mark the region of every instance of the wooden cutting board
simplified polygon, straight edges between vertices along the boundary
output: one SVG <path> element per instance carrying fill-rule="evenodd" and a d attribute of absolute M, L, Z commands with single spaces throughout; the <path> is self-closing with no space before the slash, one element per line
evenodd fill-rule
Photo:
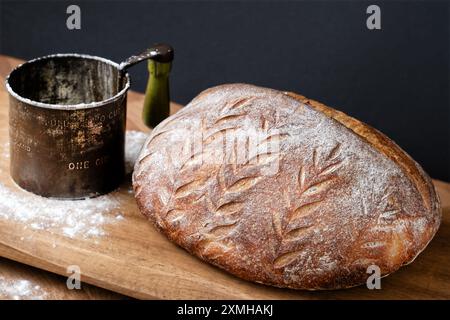
<path fill-rule="evenodd" d="M 98 300 L 108 300 L 131 299 L 113 292 L 83 283 L 80 290 L 69 290 L 66 285 L 66 278 L 62 276 L 0 257 L 0 300 Z"/>
<path fill-rule="evenodd" d="M 81 281 L 137 298 L 188 299 L 386 299 L 428 299 L 435 298 L 450 299 L 450 184 L 435 181 L 443 206 L 443 221 L 439 231 L 426 250 L 418 257 L 414 263 L 383 279 L 381 290 L 369 290 L 363 287 L 335 291 L 311 292 L 274 288 L 241 280 L 201 261 L 170 242 L 153 228 L 138 211 L 133 196 L 129 191 L 129 182 L 112 195 L 120 204 L 121 219 L 103 226 L 104 235 L 99 237 L 86 237 L 79 235 L 71 238 L 62 232 L 49 231 L 45 229 L 37 230 L 29 227 L 26 223 L 0 217 L 0 256 L 59 274 L 67 276 L 66 270 L 69 265 L 78 265 L 82 271 Z M 143 96 L 139 94 L 130 92 L 128 102 L 128 129 L 146 129 L 140 123 L 140 108 Z M 8 136 L 7 121 L 8 97 L 3 87 L 0 91 L 0 146 L 7 143 Z M 3 156 L 0 160 L 0 182 L 15 193 L 23 192 L 13 185 L 8 174 L 9 160 Z M 10 58 L 0 57 L 0 74 L 2 83 L 5 76 L 18 61 Z M 114 218 L 118 212 L 104 213 Z M 179 106 L 173 105 L 175 111 Z"/>

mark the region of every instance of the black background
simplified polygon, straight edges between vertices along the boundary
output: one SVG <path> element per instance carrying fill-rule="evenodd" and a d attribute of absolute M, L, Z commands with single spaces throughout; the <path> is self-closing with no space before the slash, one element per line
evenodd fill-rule
<path fill-rule="evenodd" d="M 449 36 L 449 23 L 450 7 L 448 2 L 422 2 L 310 1 L 245 1 L 157 1 L 10 1 L 0 0 L 0 53 L 27 59 L 56 52 L 77 52 L 103 56 L 118 62 L 159 40 L 173 45 L 176 53 L 171 82 L 172 100 L 185 104 L 202 90 L 217 84 L 233 82 L 246 82 L 278 89 L 295 91 L 341 110 L 383 131 L 419 162 L 432 177 L 450 181 L 450 165 Z M 366 7 L 371 4 L 378 4 L 381 8 L 382 30 L 371 31 L 366 28 Z M 66 9 L 69 4 L 78 4 L 81 8 L 81 30 L 67 30 L 66 25 Z M 147 78 L 145 63 L 131 69 L 132 89 L 144 92 Z"/>

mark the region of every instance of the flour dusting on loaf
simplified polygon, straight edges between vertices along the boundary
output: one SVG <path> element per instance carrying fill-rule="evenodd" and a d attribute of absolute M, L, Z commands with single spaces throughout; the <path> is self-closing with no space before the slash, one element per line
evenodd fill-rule
<path fill-rule="evenodd" d="M 203 92 L 178 113 L 157 126 L 147 140 L 136 163 L 133 179 L 135 194 L 140 210 L 170 239 L 193 254 L 242 278 L 270 285 L 300 289 L 334 289 L 355 286 L 366 282 L 369 265 L 377 265 L 384 276 L 412 261 L 427 245 L 438 229 L 441 217 L 439 201 L 429 178 L 413 160 L 388 138 L 370 127 L 342 114 L 336 117 L 305 99 L 278 91 L 244 84 L 233 84 L 214 87 Z M 379 144 L 384 139 L 390 143 Z"/>

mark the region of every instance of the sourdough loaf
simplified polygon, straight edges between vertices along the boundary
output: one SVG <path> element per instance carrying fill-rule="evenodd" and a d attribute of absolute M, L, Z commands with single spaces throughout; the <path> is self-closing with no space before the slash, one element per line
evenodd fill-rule
<path fill-rule="evenodd" d="M 167 237 L 191 253 L 241 278 L 274 286 L 301 289 L 333 289 L 349 287 L 366 283 L 368 266 L 375 265 L 386 275 L 411 262 L 427 245 L 438 229 L 441 217 L 439 200 L 429 177 L 415 161 L 385 135 L 365 124 L 340 112 L 299 95 L 243 84 L 231 84 L 211 88 L 201 93 L 186 107 L 157 126 L 147 140 L 136 163 L 133 178 L 135 196 L 140 210 Z"/>

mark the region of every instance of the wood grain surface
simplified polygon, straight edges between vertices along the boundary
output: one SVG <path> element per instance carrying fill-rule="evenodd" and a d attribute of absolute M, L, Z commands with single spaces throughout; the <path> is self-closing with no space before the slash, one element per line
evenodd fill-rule
<path fill-rule="evenodd" d="M 132 194 L 128 192 L 129 182 L 112 195 L 120 202 L 120 208 L 124 218 L 116 223 L 104 226 L 106 235 L 93 241 L 82 237 L 69 238 L 63 234 L 50 233 L 45 230 L 35 230 L 25 227 L 24 223 L 0 218 L 0 256 L 65 276 L 67 265 L 79 265 L 82 272 L 82 281 L 126 295 L 138 298 L 185 299 L 379 299 L 450 299 L 450 184 L 434 180 L 443 204 L 443 222 L 436 236 L 425 251 L 410 265 L 383 279 L 381 290 L 369 290 L 364 287 L 333 291 L 311 292 L 281 289 L 250 283 L 239 279 L 201 261 L 170 242 L 153 228 L 138 211 Z M 130 91 L 128 103 L 128 129 L 147 129 L 140 123 L 140 110 L 143 96 Z M 0 92 L 0 145 L 6 143 L 8 138 L 7 119 L 8 102 L 6 93 L 3 88 Z M 0 182 L 15 192 L 23 192 L 13 185 L 8 174 L 9 159 L 0 159 Z M 14 64 L 19 63 L 16 59 L 2 57 L 0 61 L 0 70 L 1 82 Z"/>
<path fill-rule="evenodd" d="M 81 288 L 69 290 L 66 285 L 67 277 L 65 277 L 48 272 L 4 258 L 0 258 L 0 299 L 13 300 L 29 300 L 33 299 L 52 300 L 106 300 L 129 299 L 122 295 L 90 285 L 82 283 Z"/>

